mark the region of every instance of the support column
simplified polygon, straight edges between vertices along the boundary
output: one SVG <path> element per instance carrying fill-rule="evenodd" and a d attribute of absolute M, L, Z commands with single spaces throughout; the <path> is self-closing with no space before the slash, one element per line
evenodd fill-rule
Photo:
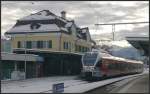
<path fill-rule="evenodd" d="M 16 64 L 14 66 L 14 70 L 17 71 L 17 62 L 16 60 L 14 64 Z"/>

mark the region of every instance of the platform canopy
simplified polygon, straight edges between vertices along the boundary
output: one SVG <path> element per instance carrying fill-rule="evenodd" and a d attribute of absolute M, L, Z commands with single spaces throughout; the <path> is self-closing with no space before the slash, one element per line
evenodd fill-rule
<path fill-rule="evenodd" d="M 1 59 L 4 60 L 8 60 L 21 61 L 26 61 L 24 60 L 29 61 L 33 61 L 42 62 L 45 60 L 43 58 L 37 55 L 29 54 L 21 54 L 11 53 L 1 52 Z"/>
<path fill-rule="evenodd" d="M 144 55 L 147 56 L 149 56 L 149 37 L 126 37 L 126 40 L 133 46 L 137 49 L 140 50 L 142 49 L 144 51 Z"/>

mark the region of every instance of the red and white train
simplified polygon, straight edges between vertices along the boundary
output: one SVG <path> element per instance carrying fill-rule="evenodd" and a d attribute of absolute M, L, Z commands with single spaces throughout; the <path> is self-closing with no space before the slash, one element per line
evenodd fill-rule
<path fill-rule="evenodd" d="M 113 56 L 103 52 L 97 51 L 94 51 L 90 52 L 86 52 L 82 57 L 82 63 L 83 67 L 81 73 L 82 77 L 87 78 L 87 79 L 90 78 L 96 78 L 101 79 L 101 78 L 117 76 L 122 75 L 133 74 L 138 73 L 142 73 L 143 71 L 143 63 L 142 61 L 132 60 L 127 59 Z"/>

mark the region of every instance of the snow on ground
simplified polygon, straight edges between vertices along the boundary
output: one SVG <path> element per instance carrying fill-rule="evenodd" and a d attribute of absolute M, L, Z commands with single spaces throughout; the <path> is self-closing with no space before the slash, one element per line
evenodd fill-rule
<path fill-rule="evenodd" d="M 2 81 L 1 90 L 4 94 L 5 92 L 9 93 L 13 92 L 14 93 L 37 93 L 45 91 L 52 89 L 52 85 L 54 84 L 63 82 L 68 83 L 68 82 L 73 83 L 77 82 L 80 83 L 80 80 L 76 80 L 77 77 L 73 76 L 56 76 L 58 77 L 53 77 L 37 78 L 29 79 L 25 80 L 15 81 L 4 82 L 4 84 Z"/>
<path fill-rule="evenodd" d="M 52 88 L 53 84 L 62 83 L 64 83 L 64 93 L 82 93 L 90 90 L 104 85 L 109 84 L 113 82 L 125 79 L 131 77 L 135 76 L 139 76 L 149 72 L 150 71 L 146 70 L 141 74 L 138 74 L 132 75 L 121 77 L 109 79 L 104 80 L 100 81 L 94 82 L 89 83 L 89 82 L 81 80 L 76 76 L 58 76 L 52 77 L 36 78 L 31 79 L 16 81 L 10 81 L 2 82 L 1 85 L 1 89 L 2 93 L 52 93 Z"/>

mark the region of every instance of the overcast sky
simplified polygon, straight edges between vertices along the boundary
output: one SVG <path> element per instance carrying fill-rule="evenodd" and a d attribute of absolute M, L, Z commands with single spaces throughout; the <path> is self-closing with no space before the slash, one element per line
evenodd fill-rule
<path fill-rule="evenodd" d="M 82 27 L 87 26 L 85 27 L 89 27 L 90 33 L 93 34 L 110 33 L 112 29 L 111 26 L 101 26 L 97 27 L 93 24 L 100 23 L 104 23 L 123 22 L 132 22 L 149 21 L 149 2 L 147 1 L 33 1 L 35 2 L 29 1 L 2 1 L 1 11 L 1 33 L 2 35 L 13 26 L 16 22 L 16 20 L 29 15 L 32 13 L 35 13 L 42 10 L 47 9 L 57 15 L 60 15 L 60 12 L 64 10 L 65 11 L 67 12 L 67 15 L 66 15 L 68 19 L 73 19 L 78 26 Z M 116 32 L 118 32 L 118 34 L 124 35 L 124 33 L 133 35 L 148 36 L 149 30 L 148 25 L 150 24 L 141 24 L 139 25 L 122 25 L 116 26 Z"/>

